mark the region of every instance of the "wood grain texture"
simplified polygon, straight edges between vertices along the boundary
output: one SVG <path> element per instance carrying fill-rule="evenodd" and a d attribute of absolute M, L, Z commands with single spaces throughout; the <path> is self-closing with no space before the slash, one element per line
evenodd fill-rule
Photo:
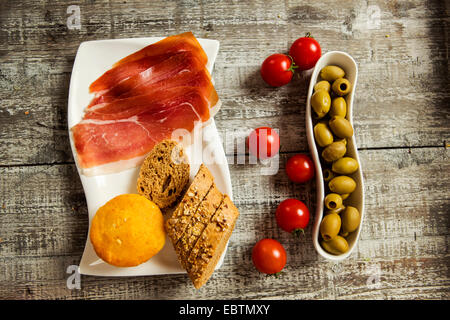
<path fill-rule="evenodd" d="M 81 9 L 81 30 L 69 30 L 66 24 L 68 3 L 64 1 L 11 1 L 0 1 L 0 298 L 21 299 L 221 299 L 234 298 L 257 299 L 450 299 L 449 212 L 449 151 L 444 145 L 450 141 L 449 74 L 449 4 L 441 1 L 332 1 L 151 1 L 74 1 Z M 212 76 L 224 106 L 215 117 L 229 159 L 235 202 L 241 213 L 223 265 L 200 291 L 196 291 L 186 275 L 120 278 L 82 277 L 80 291 L 67 289 L 67 267 L 79 263 L 86 239 L 88 224 L 85 198 L 68 143 L 67 112 L 68 87 L 76 51 L 81 41 L 104 39 L 170 35 L 191 29 L 196 36 L 220 40 L 220 49 Z M 296 239 L 278 229 L 274 217 L 276 206 L 287 197 L 302 199 L 314 211 L 315 193 L 313 184 L 297 185 L 289 182 L 284 172 L 285 160 L 294 153 L 307 151 L 304 112 L 309 75 L 305 73 L 283 88 L 269 88 L 260 78 L 259 67 L 264 58 L 273 52 L 287 52 L 290 44 L 309 30 L 320 42 L 323 51 L 340 50 L 349 52 L 359 63 L 359 76 L 354 105 L 355 132 L 362 162 L 366 189 L 366 216 L 358 247 L 349 259 L 337 265 L 321 259 L 314 250 L 311 239 L 311 225 L 306 231 L 306 237 Z M 282 142 L 279 172 L 274 176 L 261 175 L 261 164 L 235 164 L 236 149 L 227 134 L 243 136 L 251 129 L 263 124 L 279 129 Z M 267 278 L 255 271 L 251 261 L 251 247 L 262 237 L 276 237 L 288 251 L 288 263 L 282 278 Z"/>
<path fill-rule="evenodd" d="M 314 184 L 295 185 L 288 181 L 282 165 L 278 174 L 271 176 L 260 176 L 259 165 L 231 165 L 234 201 L 242 213 L 232 236 L 224 265 L 200 291 L 196 292 L 186 275 L 125 278 L 103 278 L 82 276 L 82 290 L 70 290 L 66 288 L 67 267 L 72 264 L 78 264 L 87 235 L 87 213 L 84 205 L 83 192 L 74 165 L 32 166 L 3 168 L 0 173 L 2 177 L 1 198 L 6 200 L 0 214 L 0 234 L 2 238 L 0 245 L 0 296 L 10 298 L 122 298 L 145 299 L 150 298 L 171 299 L 216 297 L 221 298 L 277 299 L 304 298 L 343 299 L 366 298 L 449 298 L 449 266 L 448 177 L 450 166 L 447 149 L 442 148 L 371 150 L 361 152 L 366 184 L 366 216 L 358 247 L 349 259 L 339 264 L 330 263 L 316 255 L 311 240 L 311 226 L 306 231 L 306 237 L 297 239 L 277 228 L 274 215 L 277 205 L 286 197 L 300 198 L 314 211 Z M 264 237 L 272 237 L 282 242 L 288 253 L 288 263 L 282 278 L 276 279 L 267 278 L 254 271 L 250 254 L 253 243 Z M 376 289 L 367 285 L 367 281 L 378 269 L 380 276 Z M 5 183 L 14 184 L 19 192 L 10 193 Z M 436 172 L 448 173 L 446 179 L 442 179 Z M 280 163 L 284 165 L 287 155 L 282 155 Z"/>
<path fill-rule="evenodd" d="M 0 164 L 11 165 L 73 162 L 67 140 L 68 136 L 66 118 L 68 86 L 75 53 L 80 42 L 94 39 L 153 36 L 191 30 L 199 37 L 207 37 L 221 40 L 221 45 L 214 72 L 217 89 L 224 104 L 216 119 L 222 133 L 228 128 L 240 128 L 244 131 L 262 125 L 277 127 L 285 138 L 281 151 L 289 152 L 307 150 L 304 127 L 304 110 L 308 77 L 298 79 L 285 88 L 271 89 L 264 84 L 259 75 L 259 65 L 271 52 L 286 52 L 290 43 L 308 29 L 322 42 L 323 51 L 342 50 L 349 52 L 359 62 L 360 72 L 355 99 L 355 121 L 358 132 L 357 141 L 360 148 L 440 146 L 450 139 L 450 109 L 445 107 L 450 96 L 448 73 L 446 21 L 442 8 L 438 3 L 430 2 L 425 5 L 418 1 L 412 5 L 400 4 L 392 9 L 388 3 L 376 4 L 380 11 L 380 25 L 378 29 L 368 29 L 367 5 L 356 5 L 350 1 L 343 5 L 333 6 L 331 1 L 327 7 L 333 9 L 324 11 L 312 2 L 307 5 L 273 3 L 264 5 L 257 2 L 206 2 L 195 6 L 195 2 L 168 2 L 168 9 L 160 10 L 167 2 L 151 4 L 95 1 L 81 5 L 82 30 L 68 30 L 65 25 L 67 4 L 58 2 L 50 8 L 43 5 L 34 11 L 19 3 L 10 1 L 2 4 L 6 7 L 0 14 L 2 48 L 0 59 L 0 84 L 2 99 L 0 124 L 5 129 L 1 131 Z"/>

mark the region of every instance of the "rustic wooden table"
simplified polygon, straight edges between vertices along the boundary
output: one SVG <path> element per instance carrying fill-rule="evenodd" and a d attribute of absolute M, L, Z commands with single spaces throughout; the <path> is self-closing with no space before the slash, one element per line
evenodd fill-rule
<path fill-rule="evenodd" d="M 111 1 L 11 1 L 0 1 L 0 298 L 25 299 L 211 299 L 450 299 L 449 218 L 449 152 L 446 146 L 450 142 L 449 38 L 449 1 L 401 1 L 383 0 L 361 1 Z M 186 275 L 175 275 L 123 278 L 81 277 L 81 289 L 67 288 L 68 267 L 79 263 L 87 235 L 88 223 L 86 202 L 68 142 L 67 117 L 68 86 L 75 55 L 80 42 L 88 40 L 171 35 L 189 30 L 201 38 L 219 39 L 221 46 L 213 74 L 223 105 L 215 119 L 221 134 L 237 129 L 246 130 L 264 125 L 279 128 L 282 142 L 280 169 L 277 175 L 261 176 L 257 165 L 232 165 L 234 152 L 228 153 L 235 201 L 242 213 L 231 239 L 224 264 L 201 290 L 196 291 Z M 291 42 L 309 31 L 321 42 L 323 52 L 342 49 L 352 55 L 359 64 L 359 81 L 356 91 L 354 122 L 366 186 L 366 215 L 359 244 L 350 258 L 341 263 L 328 262 L 317 255 L 312 245 L 310 225 L 304 238 L 296 239 L 276 227 L 274 212 L 279 202 L 288 197 L 298 197 L 314 209 L 314 184 L 293 185 L 284 174 L 284 162 L 292 154 L 308 152 L 304 123 L 307 77 L 303 77 L 282 88 L 272 90 L 259 77 L 259 64 L 271 53 L 287 51 Z M 276 238 L 287 248 L 288 262 L 281 278 L 266 277 L 255 271 L 251 261 L 251 247 L 264 236 Z M 80 13 L 79 30 L 75 17 L 78 7 Z"/>

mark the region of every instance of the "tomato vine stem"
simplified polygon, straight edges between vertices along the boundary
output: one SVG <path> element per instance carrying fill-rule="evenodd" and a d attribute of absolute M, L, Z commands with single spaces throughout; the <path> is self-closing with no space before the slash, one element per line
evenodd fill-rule
<path fill-rule="evenodd" d="M 299 68 L 298 67 L 295 63 L 293 59 L 290 55 L 286 55 L 290 58 L 291 61 L 291 65 L 287 71 L 291 71 L 294 75 L 295 72 L 295 69 Z"/>
<path fill-rule="evenodd" d="M 293 229 L 292 233 L 294 236 L 299 237 L 303 234 L 304 236 L 305 234 L 304 229 L 299 228 L 294 230 Z"/>

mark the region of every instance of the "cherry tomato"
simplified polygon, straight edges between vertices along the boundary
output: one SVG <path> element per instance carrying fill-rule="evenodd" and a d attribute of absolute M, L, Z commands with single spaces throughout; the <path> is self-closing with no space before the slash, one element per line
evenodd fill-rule
<path fill-rule="evenodd" d="M 302 37 L 296 40 L 291 46 L 289 53 L 293 60 L 296 65 L 301 70 L 307 70 L 313 68 L 321 56 L 321 48 L 318 42 L 307 33 L 305 37 Z"/>
<path fill-rule="evenodd" d="M 284 85 L 290 82 L 293 76 L 293 71 L 295 67 L 292 60 L 289 56 L 282 54 L 274 54 L 266 58 L 263 63 L 261 67 L 261 75 L 264 81 L 268 84 L 274 87 L 279 87 Z"/>
<path fill-rule="evenodd" d="M 257 270 L 263 273 L 270 274 L 276 274 L 280 272 L 284 267 L 287 259 L 285 250 L 281 244 L 277 241 L 273 239 L 266 238 L 261 240 L 257 242 L 253 248 L 252 253 L 252 259 L 253 263 Z"/>
<path fill-rule="evenodd" d="M 280 145 L 280 140 L 279 136 L 275 130 L 269 127 L 259 127 L 252 131 L 249 136 L 247 142 L 249 150 L 253 155 L 259 159 L 267 159 L 272 157 L 278 153 Z"/>
<path fill-rule="evenodd" d="M 296 183 L 304 183 L 308 181 L 314 177 L 315 173 L 315 167 L 313 162 L 310 157 L 304 154 L 298 154 L 289 158 L 286 164 L 286 172 L 290 180 Z"/>
<path fill-rule="evenodd" d="M 309 210 L 305 204 L 301 201 L 296 199 L 286 199 L 280 203 L 276 211 L 276 220 L 279 227 L 285 231 L 298 235 L 300 232 L 303 233 L 309 222 L 310 216 Z"/>

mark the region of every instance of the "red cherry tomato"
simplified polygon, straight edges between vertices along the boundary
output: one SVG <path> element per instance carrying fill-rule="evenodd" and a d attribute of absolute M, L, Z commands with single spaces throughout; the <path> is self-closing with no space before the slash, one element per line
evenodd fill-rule
<path fill-rule="evenodd" d="M 310 157 L 304 154 L 298 154 L 289 158 L 286 164 L 286 172 L 290 180 L 296 183 L 304 183 L 308 181 L 314 177 L 315 173 L 315 167 L 313 162 Z"/>
<path fill-rule="evenodd" d="M 263 273 L 270 274 L 275 274 L 280 272 L 284 268 L 287 259 L 286 252 L 282 245 L 277 241 L 273 239 L 266 238 L 261 240 L 254 245 L 252 252 L 252 259 L 253 263 L 257 270 Z"/>
<path fill-rule="evenodd" d="M 247 142 L 249 150 L 253 155 L 259 159 L 267 159 L 272 157 L 278 153 L 280 145 L 280 140 L 279 136 L 275 130 L 269 127 L 259 127 L 252 131 L 249 136 Z"/>
<path fill-rule="evenodd" d="M 305 204 L 301 201 L 296 199 L 287 199 L 280 203 L 276 211 L 276 219 L 277 223 L 281 229 L 290 233 L 299 234 L 300 232 L 304 233 L 304 230 L 307 226 L 309 222 L 310 216 L 309 210 Z"/>
<path fill-rule="evenodd" d="M 274 54 L 266 58 L 261 67 L 261 75 L 264 81 L 271 86 L 275 87 L 279 87 L 284 85 L 290 82 L 293 76 L 294 65 L 291 58 L 286 55 L 282 54 Z"/>
<path fill-rule="evenodd" d="M 292 44 L 290 49 L 289 54 L 293 59 L 295 64 L 301 70 L 307 70 L 313 68 L 321 56 L 321 48 L 318 42 L 307 33 L 306 37 L 302 37 L 298 39 Z"/>

